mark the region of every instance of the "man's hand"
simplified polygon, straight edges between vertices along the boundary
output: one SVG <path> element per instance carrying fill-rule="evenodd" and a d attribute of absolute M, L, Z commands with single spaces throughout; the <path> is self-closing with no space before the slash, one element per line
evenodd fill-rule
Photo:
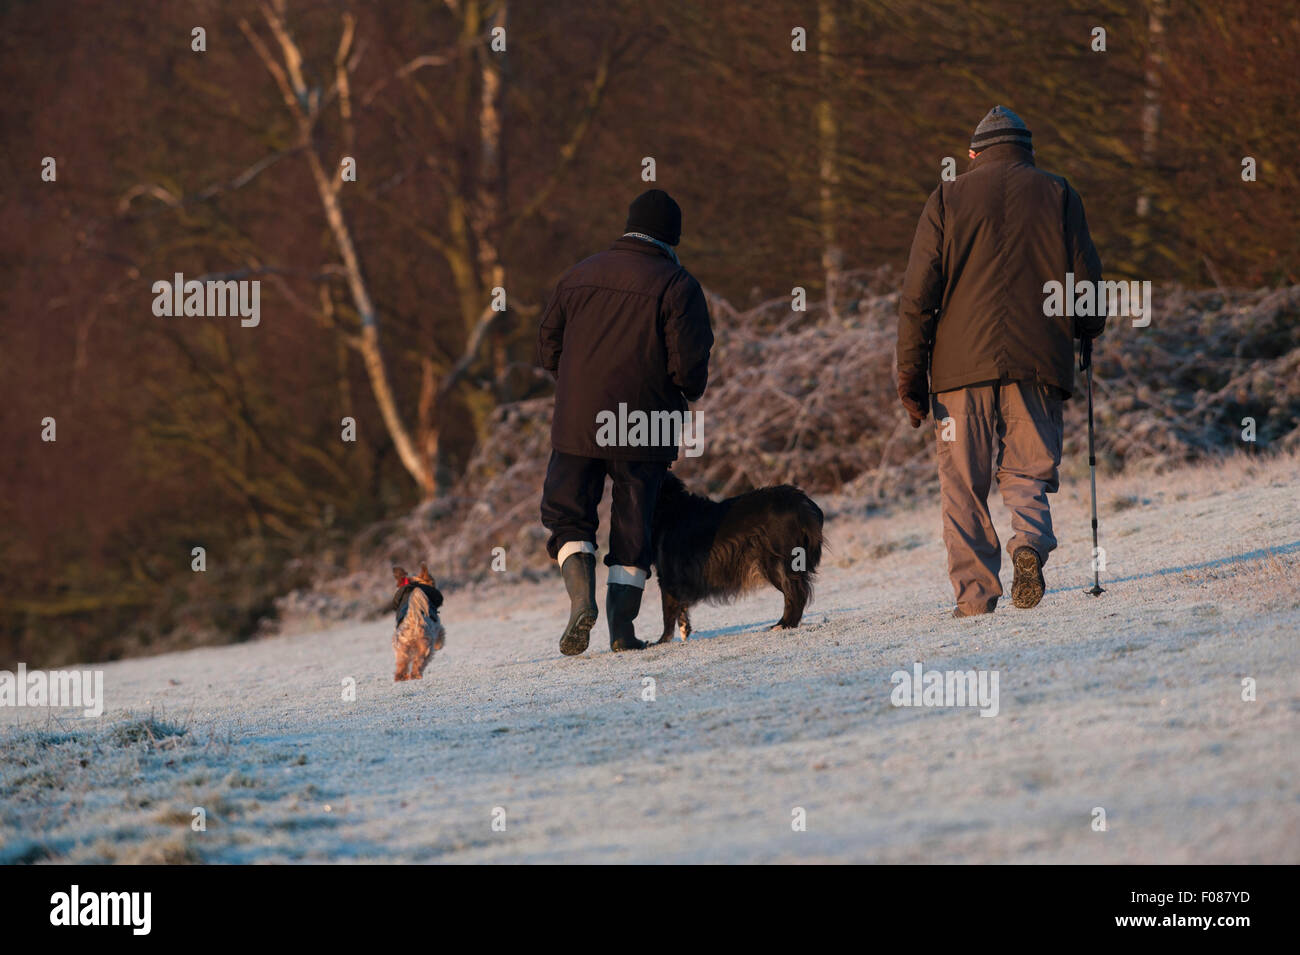
<path fill-rule="evenodd" d="M 913 429 L 918 428 L 929 414 L 929 390 L 928 375 L 924 369 L 899 369 L 898 395 L 911 420 Z"/>

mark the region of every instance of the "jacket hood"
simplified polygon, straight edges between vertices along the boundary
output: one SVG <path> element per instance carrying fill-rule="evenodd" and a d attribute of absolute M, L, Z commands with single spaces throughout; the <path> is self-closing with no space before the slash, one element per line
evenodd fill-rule
<path fill-rule="evenodd" d="M 1029 148 L 1015 143 L 1001 143 L 990 146 L 979 152 L 971 162 L 969 168 L 973 169 L 986 164 L 1000 162 L 1021 162 L 1036 165 L 1034 160 L 1033 151 Z"/>

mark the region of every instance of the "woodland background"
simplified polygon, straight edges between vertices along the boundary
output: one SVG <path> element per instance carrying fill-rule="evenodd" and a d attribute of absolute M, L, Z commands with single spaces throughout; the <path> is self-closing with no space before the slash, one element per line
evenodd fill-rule
<path fill-rule="evenodd" d="M 685 211 L 681 258 L 712 294 L 721 355 L 787 397 L 741 402 L 743 378 L 732 385 L 736 411 L 817 405 L 818 367 L 779 371 L 772 336 L 813 336 L 828 361 L 862 345 L 834 384 L 852 401 L 854 372 L 864 376 L 851 435 L 792 411 L 768 475 L 704 469 L 698 476 L 714 492 L 780 479 L 888 498 L 882 467 L 902 441 L 888 379 L 892 299 L 918 214 L 949 155 L 962 170 L 971 129 L 994 103 L 1009 105 L 1032 126 L 1039 162 L 1080 189 L 1108 276 L 1160 282 L 1184 318 L 1155 337 L 1114 340 L 1098 373 L 1128 430 L 1112 428 L 1111 464 L 1121 465 L 1153 414 L 1201 423 L 1217 400 L 1221 429 L 1259 405 L 1262 450 L 1294 436 L 1297 395 L 1268 390 L 1295 380 L 1299 278 L 1300 9 L 1285 1 L 1015 3 L 1004 0 L 773 0 L 306 2 L 9 2 L 1 3 L 0 318 L 0 667 L 47 665 L 247 637 L 274 625 L 278 597 L 343 570 L 368 575 L 382 603 L 385 529 L 416 514 L 427 542 L 453 513 L 460 529 L 478 507 L 501 511 L 490 490 L 533 446 L 509 436 L 544 419 L 550 383 L 532 367 L 536 317 L 559 273 L 619 234 L 646 155 Z M 243 329 L 237 319 L 154 317 L 152 284 L 175 274 L 262 280 L 262 325 Z M 878 460 L 827 466 L 828 449 L 856 442 L 882 449 Z M 536 510 L 522 496 L 507 521 L 527 536 L 536 530 Z M 1190 436 L 1169 453 L 1213 452 L 1226 441 Z M 806 317 L 787 311 L 794 285 L 819 302 Z M 341 157 L 356 158 L 358 182 L 338 183 Z M 207 549 L 207 573 L 190 572 L 193 546 Z M 1258 182 L 1241 181 L 1242 157 L 1257 158 Z M 509 310 L 490 311 L 492 287 L 507 289 Z M 340 441 L 342 417 L 357 419 L 357 442 Z M 57 418 L 57 442 L 40 440 L 43 417 Z M 489 49 L 493 27 L 506 27 L 506 53 Z M 57 182 L 40 181 L 44 156 L 57 159 Z M 807 52 L 791 51 L 793 28 L 807 29 Z M 193 27 L 205 27 L 207 52 L 191 50 Z M 1095 26 L 1106 28 L 1106 53 L 1090 49 Z"/>

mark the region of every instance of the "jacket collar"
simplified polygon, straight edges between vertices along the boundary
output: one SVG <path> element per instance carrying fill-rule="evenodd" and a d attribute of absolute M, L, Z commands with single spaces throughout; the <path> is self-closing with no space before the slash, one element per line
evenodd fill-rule
<path fill-rule="evenodd" d="M 669 259 L 668 253 L 654 244 L 630 237 L 620 237 L 611 245 L 611 249 L 615 249 L 643 253 Z"/>
<path fill-rule="evenodd" d="M 999 143 L 988 147 L 978 153 L 971 162 L 969 168 L 973 169 L 989 163 L 1006 162 L 1017 162 L 1035 165 L 1032 149 L 1016 143 Z"/>

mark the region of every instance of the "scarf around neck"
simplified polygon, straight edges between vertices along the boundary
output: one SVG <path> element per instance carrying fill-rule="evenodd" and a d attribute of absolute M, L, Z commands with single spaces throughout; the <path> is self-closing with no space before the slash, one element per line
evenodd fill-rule
<path fill-rule="evenodd" d="M 628 232 L 623 234 L 625 238 L 629 237 L 644 241 L 654 245 L 666 252 L 674 264 L 680 265 L 680 262 L 673 247 L 662 241 L 646 234 L 638 232 Z"/>

